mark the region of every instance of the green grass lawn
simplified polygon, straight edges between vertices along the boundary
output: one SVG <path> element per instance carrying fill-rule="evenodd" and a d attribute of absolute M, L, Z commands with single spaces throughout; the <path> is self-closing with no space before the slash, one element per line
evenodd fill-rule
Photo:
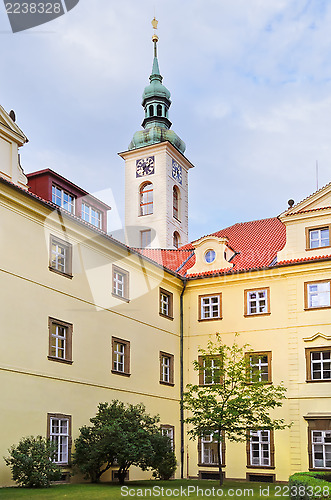
<path fill-rule="evenodd" d="M 278 485 L 267 483 L 256 483 L 225 481 L 221 491 L 218 482 L 214 481 L 182 480 L 173 480 L 171 481 L 144 481 L 128 482 L 122 490 L 118 484 L 106 483 L 96 485 L 86 484 L 55 485 L 48 489 L 39 489 L 35 490 L 20 488 L 6 488 L 0 489 L 0 500 L 32 499 L 59 500 L 63 499 L 86 500 L 96 500 L 101 499 L 114 500 L 140 498 L 157 498 L 162 499 L 189 498 L 193 500 L 200 499 L 239 498 L 246 498 L 263 500 L 263 498 L 289 498 L 286 484 Z"/>

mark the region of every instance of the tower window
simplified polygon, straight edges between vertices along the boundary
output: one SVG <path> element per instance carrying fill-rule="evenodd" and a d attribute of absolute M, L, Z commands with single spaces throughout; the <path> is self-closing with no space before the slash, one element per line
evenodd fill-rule
<path fill-rule="evenodd" d="M 162 116 L 162 107 L 159 103 L 159 105 L 157 105 L 157 116 Z"/>
<path fill-rule="evenodd" d="M 179 191 L 177 187 L 175 185 L 173 188 L 173 217 L 179 220 Z"/>
<path fill-rule="evenodd" d="M 150 117 L 154 116 L 154 107 L 155 106 L 151 105 L 149 107 L 149 115 Z"/>
<path fill-rule="evenodd" d="M 180 244 L 180 237 L 178 232 L 176 230 L 173 235 L 173 246 L 176 248 L 178 248 Z"/>
<path fill-rule="evenodd" d="M 140 189 L 140 215 L 148 215 L 153 214 L 153 184 L 149 182 L 143 184 Z"/>

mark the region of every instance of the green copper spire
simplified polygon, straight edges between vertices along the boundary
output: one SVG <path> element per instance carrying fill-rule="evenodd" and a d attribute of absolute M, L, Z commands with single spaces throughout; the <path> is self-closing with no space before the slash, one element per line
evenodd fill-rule
<path fill-rule="evenodd" d="M 142 105 L 145 111 L 145 117 L 142 123 L 143 130 L 136 132 L 129 146 L 129 150 L 131 150 L 157 143 L 167 141 L 171 142 L 180 152 L 184 153 L 186 147 L 184 142 L 180 139 L 174 131 L 170 130 L 172 124 L 168 118 L 168 112 L 171 105 L 171 95 L 168 89 L 162 84 L 163 78 L 160 73 L 157 50 L 158 36 L 154 33 L 152 39 L 154 46 L 154 57 L 153 61 L 152 72 L 149 78 L 150 84 L 144 90 L 142 97 Z M 154 17 L 152 24 L 155 31 L 158 21 Z"/>

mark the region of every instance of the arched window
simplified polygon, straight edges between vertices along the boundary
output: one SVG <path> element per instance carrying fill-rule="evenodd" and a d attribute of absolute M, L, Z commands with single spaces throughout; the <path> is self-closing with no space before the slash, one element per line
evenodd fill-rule
<path fill-rule="evenodd" d="M 157 106 L 157 116 L 162 116 L 162 107 L 159 103 Z"/>
<path fill-rule="evenodd" d="M 175 185 L 173 188 L 173 217 L 179 220 L 179 204 L 180 194 L 178 189 Z"/>
<path fill-rule="evenodd" d="M 176 248 L 178 248 L 180 244 L 180 237 L 178 232 L 176 230 L 173 235 L 173 246 Z"/>
<path fill-rule="evenodd" d="M 150 117 L 154 116 L 154 107 L 155 106 L 151 105 L 149 107 L 149 115 Z"/>
<path fill-rule="evenodd" d="M 147 182 L 142 185 L 140 189 L 140 215 L 148 215 L 153 213 L 153 184 L 149 182 Z"/>

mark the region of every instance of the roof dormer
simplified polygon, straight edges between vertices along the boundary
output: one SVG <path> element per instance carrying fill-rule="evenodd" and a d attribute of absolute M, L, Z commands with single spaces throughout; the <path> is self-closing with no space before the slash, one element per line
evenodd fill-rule
<path fill-rule="evenodd" d="M 214 272 L 220 270 L 229 269 L 233 267 L 233 264 L 229 262 L 235 253 L 228 245 L 228 238 L 224 237 L 210 236 L 206 236 L 192 243 L 195 250 L 196 261 L 190 270 L 190 274 L 199 273 L 204 273 L 210 271 Z"/>

